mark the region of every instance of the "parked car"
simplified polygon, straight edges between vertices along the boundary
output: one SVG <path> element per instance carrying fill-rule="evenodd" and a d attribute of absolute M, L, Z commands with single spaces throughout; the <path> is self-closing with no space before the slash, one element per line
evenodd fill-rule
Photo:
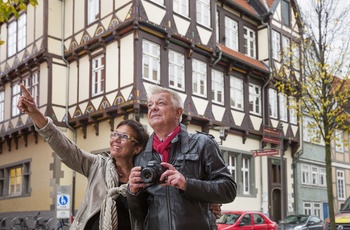
<path fill-rule="evenodd" d="M 218 230 L 240 230 L 244 229 L 255 230 L 277 230 L 277 223 L 271 220 L 265 215 L 263 213 L 255 211 L 222 211 L 222 214 L 220 218 L 216 220 L 216 225 L 217 223 Z"/>
<path fill-rule="evenodd" d="M 282 225 L 284 225 L 284 230 L 323 230 L 323 222 L 319 217 L 311 215 L 305 215 L 302 214 L 298 215 L 291 215 L 287 216 L 284 220 L 279 222 L 278 227 L 278 229 L 282 229 Z"/>

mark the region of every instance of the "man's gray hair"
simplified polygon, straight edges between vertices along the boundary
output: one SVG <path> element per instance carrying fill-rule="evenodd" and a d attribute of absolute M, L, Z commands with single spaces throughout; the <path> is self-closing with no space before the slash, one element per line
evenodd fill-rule
<path fill-rule="evenodd" d="M 152 85 L 151 87 L 150 85 L 149 91 L 148 98 L 155 94 L 166 93 L 170 94 L 170 96 L 171 100 L 174 105 L 175 109 L 180 108 L 184 109 L 184 105 L 182 100 L 180 96 L 176 91 L 169 89 L 156 85 Z"/>

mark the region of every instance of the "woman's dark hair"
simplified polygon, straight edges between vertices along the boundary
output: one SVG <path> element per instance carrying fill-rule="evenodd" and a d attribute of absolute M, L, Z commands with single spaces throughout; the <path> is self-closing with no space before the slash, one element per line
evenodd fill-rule
<path fill-rule="evenodd" d="M 135 137 L 138 142 L 139 143 L 137 144 L 142 146 L 142 149 L 144 149 L 147 143 L 149 138 L 149 134 L 147 132 L 144 128 L 142 124 L 132 119 L 127 119 L 129 120 L 124 120 L 120 122 L 117 126 L 117 128 L 121 126 L 122 125 L 126 125 L 128 126 L 134 130 L 137 136 Z"/>

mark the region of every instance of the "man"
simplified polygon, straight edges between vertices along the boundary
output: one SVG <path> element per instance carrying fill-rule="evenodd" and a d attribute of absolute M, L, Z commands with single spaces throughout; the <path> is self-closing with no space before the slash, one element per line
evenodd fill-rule
<path fill-rule="evenodd" d="M 179 94 L 171 90 L 154 85 L 150 90 L 148 105 L 148 121 L 154 132 L 149 140 L 143 153 L 136 157 L 134 167 L 131 171 L 127 196 L 129 208 L 133 216 L 139 220 L 145 220 L 145 229 L 181 229 L 216 229 L 215 216 L 209 209 L 210 203 L 230 203 L 236 198 L 236 184 L 233 180 L 222 157 L 217 143 L 212 136 L 204 133 L 189 134 L 184 125 L 180 123 L 183 111 L 183 104 Z M 160 174 L 159 179 L 156 174 Z"/>

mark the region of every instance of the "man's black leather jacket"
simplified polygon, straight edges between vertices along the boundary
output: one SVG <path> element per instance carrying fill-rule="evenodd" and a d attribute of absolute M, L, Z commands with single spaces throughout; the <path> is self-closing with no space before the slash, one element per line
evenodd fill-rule
<path fill-rule="evenodd" d="M 164 229 L 169 230 L 198 229 L 202 230 L 211 229 L 216 229 L 215 217 L 209 209 L 209 203 L 228 203 L 233 201 L 236 196 L 236 184 L 232 178 L 223 159 L 218 145 L 211 135 L 202 133 L 190 134 L 186 130 L 185 126 L 181 124 L 181 132 L 172 141 L 169 162 L 181 173 L 185 176 L 187 184 L 186 191 L 180 190 L 172 186 L 162 186 L 158 183 L 151 185 L 135 194 L 128 193 L 128 203 L 131 213 L 136 219 L 145 221 L 145 229 Z M 153 133 L 144 151 L 135 158 L 135 166 L 139 166 L 146 167 L 149 161 L 153 160 L 160 164 L 160 155 L 156 152 L 152 151 Z"/>

